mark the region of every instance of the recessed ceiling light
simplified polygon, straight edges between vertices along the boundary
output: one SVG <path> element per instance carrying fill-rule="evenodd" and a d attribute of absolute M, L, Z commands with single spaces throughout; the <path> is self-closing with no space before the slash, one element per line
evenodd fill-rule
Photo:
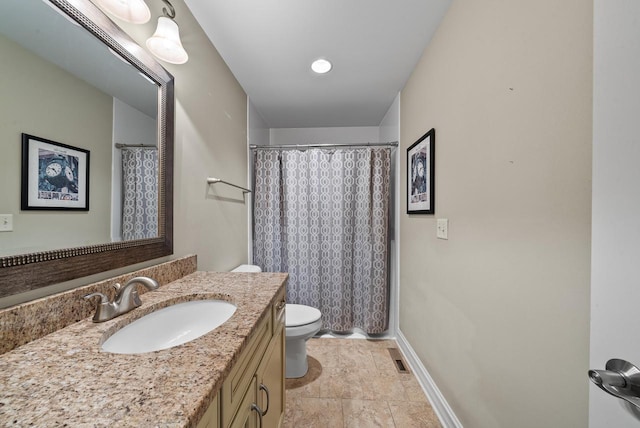
<path fill-rule="evenodd" d="M 325 59 L 317 59 L 312 63 L 311 67 L 313 71 L 319 74 L 324 74 L 329 72 L 332 68 L 332 63 L 329 61 Z"/>

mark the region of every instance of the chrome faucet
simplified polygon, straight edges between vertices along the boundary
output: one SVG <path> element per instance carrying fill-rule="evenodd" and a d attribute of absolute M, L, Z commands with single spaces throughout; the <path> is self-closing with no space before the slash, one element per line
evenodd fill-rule
<path fill-rule="evenodd" d="M 153 279 L 146 277 L 136 277 L 129 280 L 123 287 L 118 283 L 115 284 L 116 294 L 113 302 L 110 302 L 108 298 L 105 294 L 98 292 L 89 294 L 83 297 L 88 300 L 94 297 L 100 297 L 100 301 L 96 307 L 96 311 L 93 318 L 93 322 L 103 322 L 114 318 L 130 311 L 138 307 L 142 304 L 140 297 L 135 287 L 135 284 L 141 284 L 150 290 L 154 290 L 159 287 L 158 283 Z"/>

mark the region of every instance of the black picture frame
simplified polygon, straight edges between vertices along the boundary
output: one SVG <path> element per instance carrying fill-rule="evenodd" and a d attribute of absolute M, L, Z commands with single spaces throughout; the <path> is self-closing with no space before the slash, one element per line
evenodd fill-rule
<path fill-rule="evenodd" d="M 66 210 L 89 211 L 89 177 L 90 151 L 46 139 L 23 133 L 22 138 L 21 205 L 21 210 Z"/>
<path fill-rule="evenodd" d="M 435 129 L 432 128 L 407 149 L 407 214 L 434 214 L 435 210 Z"/>

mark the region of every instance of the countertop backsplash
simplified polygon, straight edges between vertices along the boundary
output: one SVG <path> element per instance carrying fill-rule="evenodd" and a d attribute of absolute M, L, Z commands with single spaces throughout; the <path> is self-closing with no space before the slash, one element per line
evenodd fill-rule
<path fill-rule="evenodd" d="M 95 301 L 86 301 L 83 297 L 89 293 L 101 292 L 112 298 L 115 292 L 113 285 L 118 282 L 123 285 L 132 278 L 138 276 L 145 276 L 153 278 L 162 286 L 195 272 L 197 268 L 197 256 L 189 255 L 182 258 L 167 262 L 63 292 L 4 309 L 0 310 L 0 354 L 4 353 L 91 316 L 95 310 Z M 146 287 L 137 287 L 139 294 L 147 292 Z"/>

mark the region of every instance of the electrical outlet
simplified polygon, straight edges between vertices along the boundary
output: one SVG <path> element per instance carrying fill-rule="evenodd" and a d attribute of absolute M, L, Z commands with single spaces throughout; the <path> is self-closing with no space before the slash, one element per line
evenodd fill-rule
<path fill-rule="evenodd" d="M 13 215 L 11 214 L 0 214 L 0 232 L 8 232 L 13 231 Z"/>
<path fill-rule="evenodd" d="M 448 238 L 448 219 L 437 219 L 437 238 L 447 240 Z"/>

